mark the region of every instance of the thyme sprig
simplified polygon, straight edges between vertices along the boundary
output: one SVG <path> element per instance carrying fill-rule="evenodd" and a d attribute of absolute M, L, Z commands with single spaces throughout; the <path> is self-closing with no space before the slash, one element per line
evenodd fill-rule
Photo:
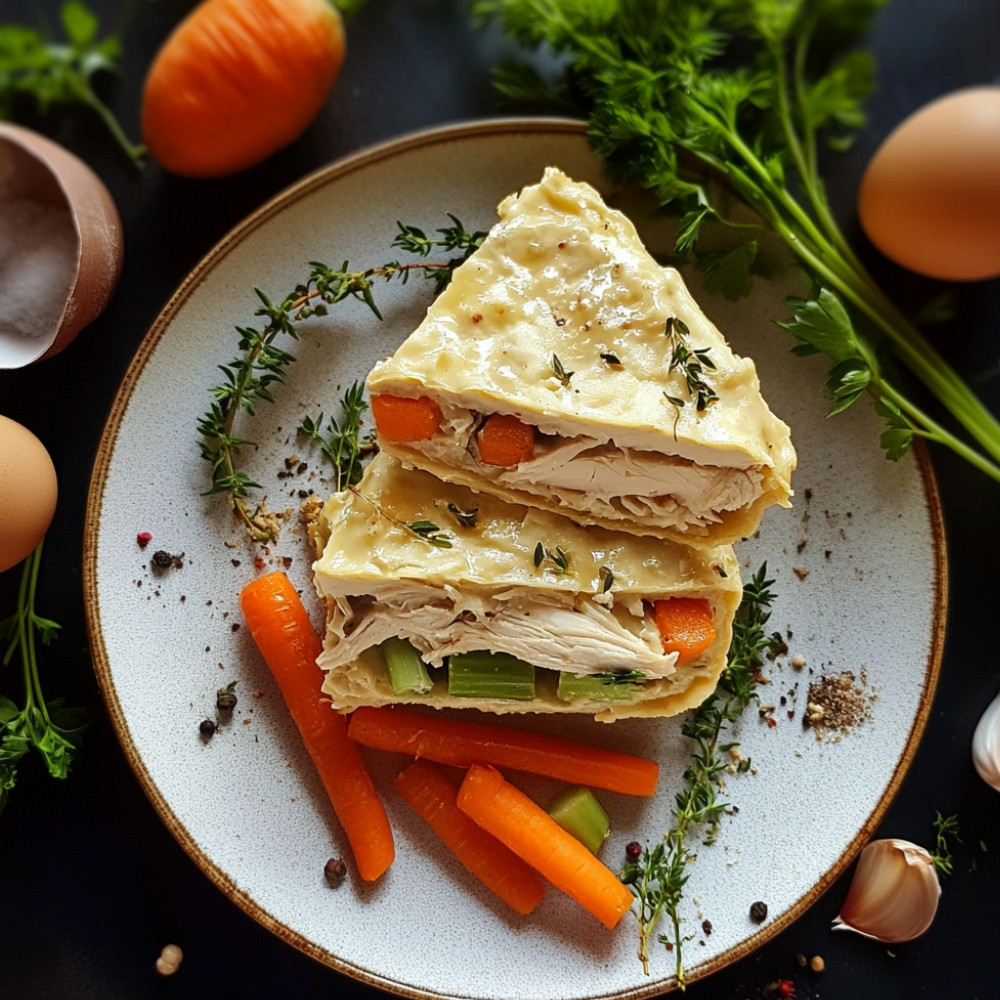
<path fill-rule="evenodd" d="M 698 413 L 702 412 L 719 399 L 716 389 L 706 380 L 705 371 L 716 371 L 716 366 L 710 355 L 710 348 L 691 349 L 688 345 L 689 327 L 677 317 L 669 316 L 665 323 L 665 334 L 672 347 L 672 352 L 668 370 L 681 372 L 690 398 L 694 400 Z M 667 396 L 671 403 L 681 408 L 686 402 L 679 397 Z"/>
<path fill-rule="evenodd" d="M 680 908 L 689 865 L 696 855 L 690 846 L 691 838 L 700 831 L 702 844 L 712 844 L 728 805 L 717 797 L 722 777 L 732 767 L 738 742 L 722 740 L 725 732 L 736 724 L 754 699 L 765 655 L 774 651 L 776 639 L 765 632 L 773 599 L 765 562 L 744 587 L 742 600 L 736 616 L 728 660 L 716 691 L 685 719 L 681 732 L 695 743 L 690 762 L 684 773 L 684 785 L 675 797 L 673 825 L 651 849 L 647 844 L 637 859 L 628 861 L 619 876 L 637 898 L 638 956 L 645 972 L 649 973 L 649 946 L 664 915 L 670 930 L 655 938 L 674 954 L 677 985 L 684 990 L 683 946 L 692 936 L 683 934 Z M 750 759 L 738 757 L 737 771 L 749 770 Z"/>
<path fill-rule="evenodd" d="M 334 490 L 339 492 L 360 481 L 363 469 L 363 456 L 374 451 L 376 447 L 372 441 L 362 440 L 359 434 L 363 415 L 369 406 L 363 397 L 363 386 L 356 381 L 345 393 L 341 400 L 342 419 L 338 422 L 334 417 L 330 417 L 324 430 L 323 426 L 324 416 L 322 412 L 316 418 L 304 417 L 298 428 L 298 433 L 317 444 L 334 469 Z"/>
<path fill-rule="evenodd" d="M 260 304 L 254 315 L 264 319 L 263 327 L 237 327 L 239 353 L 228 365 L 219 365 L 225 380 L 210 390 L 214 401 L 197 423 L 202 455 L 211 465 L 211 485 L 205 495 L 227 495 L 235 513 L 253 539 L 262 542 L 273 541 L 272 530 L 260 516 L 261 506 L 250 501 L 250 491 L 262 487 L 237 466 L 241 449 L 252 442 L 236 434 L 236 416 L 254 417 L 259 401 L 273 403 L 274 386 L 284 382 L 295 357 L 275 343 L 283 336 L 298 340 L 298 324 L 309 318 L 327 315 L 329 307 L 351 298 L 362 302 L 380 321 L 383 317 L 373 295 L 376 281 L 407 281 L 412 272 L 433 280 L 436 293 L 448 284 L 455 269 L 481 245 L 485 232 L 468 230 L 452 215 L 452 226 L 437 230 L 439 237 L 429 237 L 417 227 L 397 223 L 399 230 L 391 246 L 426 258 L 435 249 L 456 255 L 445 260 L 405 262 L 397 260 L 362 270 L 351 270 L 347 260 L 338 268 L 311 261 L 308 279 L 276 302 L 259 289 L 254 289 Z M 330 428 L 329 442 L 334 452 L 348 457 L 353 450 L 349 435 L 357 432 L 345 407 L 345 421 Z M 323 434 L 313 420 L 303 432 L 312 437 Z M 354 475 L 357 467 L 350 463 L 347 475 Z"/>
<path fill-rule="evenodd" d="M 370 505 L 377 514 L 405 531 L 438 548 L 453 548 L 453 543 L 450 535 L 442 530 L 436 523 L 425 519 L 414 521 L 407 521 L 397 518 L 391 514 L 380 504 L 353 486 L 348 486 L 350 491 Z"/>

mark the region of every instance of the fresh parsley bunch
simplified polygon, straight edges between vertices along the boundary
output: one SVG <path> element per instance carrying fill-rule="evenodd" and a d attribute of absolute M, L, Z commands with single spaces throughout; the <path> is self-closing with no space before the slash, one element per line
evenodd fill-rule
<path fill-rule="evenodd" d="M 553 82 L 528 63 L 505 64 L 496 71 L 496 87 L 510 103 L 564 113 L 571 108 L 588 119 L 588 138 L 614 180 L 647 187 L 679 220 L 678 253 L 691 253 L 707 272 L 709 289 L 734 299 L 747 294 L 760 267 L 759 237 L 765 225 L 782 237 L 816 284 L 813 299 L 790 301 L 793 319 L 780 324 L 797 339 L 796 354 L 824 353 L 832 362 L 826 385 L 836 414 L 867 393 L 886 423 L 881 443 L 889 459 L 899 459 L 917 435 L 949 447 L 991 477 L 1000 480 L 1000 424 L 904 314 L 880 290 L 836 225 L 819 171 L 820 144 L 845 149 L 865 119 L 864 104 L 874 81 L 872 53 L 857 47 L 882 0 L 477 0 L 472 7 L 482 19 L 496 18 L 513 40 L 555 55 L 565 72 Z M 965 431 L 951 432 L 907 397 L 886 357 L 886 347 L 932 392 Z M 733 233 L 731 247 L 703 251 L 699 243 L 709 223 Z M 738 202 L 751 206 L 758 219 L 735 218 Z"/>

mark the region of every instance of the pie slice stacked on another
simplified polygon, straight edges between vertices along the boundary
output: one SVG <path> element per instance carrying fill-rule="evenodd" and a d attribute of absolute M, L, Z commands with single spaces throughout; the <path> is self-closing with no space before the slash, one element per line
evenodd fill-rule
<path fill-rule="evenodd" d="M 367 381 L 381 447 L 406 464 L 509 501 L 563 514 L 585 523 L 702 546 L 730 543 L 753 533 L 769 505 L 788 506 L 795 455 L 787 428 L 764 403 L 753 361 L 736 356 L 692 298 L 676 270 L 659 266 L 642 244 L 630 220 L 605 204 L 593 188 L 549 167 L 541 182 L 503 200 L 498 221 L 479 250 L 456 270 L 451 283 L 396 354 L 376 366 Z"/>

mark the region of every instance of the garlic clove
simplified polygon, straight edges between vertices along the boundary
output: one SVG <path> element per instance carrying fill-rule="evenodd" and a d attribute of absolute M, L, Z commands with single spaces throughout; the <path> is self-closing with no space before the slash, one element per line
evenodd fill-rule
<path fill-rule="evenodd" d="M 1000 694 L 998 694 L 985 710 L 978 723 L 974 732 L 972 742 L 972 757 L 975 768 L 981 778 L 994 789 L 1000 791 Z"/>
<path fill-rule="evenodd" d="M 926 931 L 934 919 L 941 891 L 940 885 L 932 857 L 924 848 L 904 840 L 885 839 L 870 842 L 861 852 L 849 890 L 838 917 L 833 922 L 834 929 L 846 929 L 883 942 L 896 943 L 912 940 Z"/>

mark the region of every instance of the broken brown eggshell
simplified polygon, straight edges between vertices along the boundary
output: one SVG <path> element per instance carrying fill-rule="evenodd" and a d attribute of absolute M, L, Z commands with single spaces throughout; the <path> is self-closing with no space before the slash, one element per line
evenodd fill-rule
<path fill-rule="evenodd" d="M 112 297 L 121 272 L 123 245 L 121 221 L 112 197 L 100 179 L 83 161 L 56 143 L 28 129 L 0 121 L 0 369 L 14 369 L 48 358 L 65 348 L 83 328 L 99 316 Z"/>

